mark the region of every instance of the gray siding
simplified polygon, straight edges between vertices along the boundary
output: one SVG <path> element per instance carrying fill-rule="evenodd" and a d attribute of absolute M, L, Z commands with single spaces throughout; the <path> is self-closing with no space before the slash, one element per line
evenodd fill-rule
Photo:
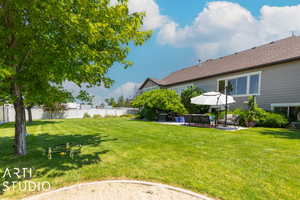
<path fill-rule="evenodd" d="M 257 72 L 261 71 L 261 92 L 260 96 L 257 96 L 257 102 L 259 106 L 267 110 L 271 110 L 271 104 L 276 103 L 300 103 L 300 61 L 296 61 L 288 63 L 282 64 L 260 68 L 253 70 L 249 70 L 237 73 L 233 73 L 228 75 L 217 76 L 215 77 L 192 82 L 194 85 L 203 89 L 206 91 L 217 91 L 217 83 L 219 79 L 221 79 L 232 76 L 240 75 L 248 73 Z M 248 96 L 242 97 L 235 97 L 236 103 L 230 106 L 231 109 L 240 108 L 246 108 L 246 103 Z"/>
<path fill-rule="evenodd" d="M 300 61 L 295 61 L 297 62 L 292 62 L 271 67 L 263 69 L 262 73 L 261 96 L 257 97 L 257 101 L 259 105 L 266 109 L 271 109 L 270 105 L 273 103 L 300 103 Z"/>
<path fill-rule="evenodd" d="M 270 66 L 259 68 L 254 69 L 256 70 L 248 70 L 241 72 L 236 73 L 232 73 L 228 75 L 223 75 L 191 82 L 187 82 L 183 84 L 174 85 L 168 88 L 189 84 L 193 84 L 198 87 L 203 89 L 208 92 L 211 91 L 217 91 L 217 84 L 219 79 L 227 78 L 228 77 L 241 75 L 254 72 L 261 72 L 261 87 L 260 94 L 257 98 L 257 102 L 259 106 L 267 110 L 271 110 L 271 104 L 278 103 L 300 103 L 300 60 L 292 62 Z M 235 97 L 236 103 L 230 106 L 231 109 L 240 108 L 246 108 L 247 95 L 242 97 Z M 148 81 L 144 87 L 144 88 L 156 86 L 155 82 Z"/>

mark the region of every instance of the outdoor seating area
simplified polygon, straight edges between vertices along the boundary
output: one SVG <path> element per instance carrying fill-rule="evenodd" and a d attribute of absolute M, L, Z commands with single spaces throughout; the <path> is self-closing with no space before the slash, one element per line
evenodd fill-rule
<path fill-rule="evenodd" d="M 159 122 L 166 122 L 163 124 L 172 124 L 189 126 L 198 127 L 213 128 L 217 128 L 225 130 L 239 130 L 239 116 L 231 114 L 227 114 L 228 104 L 232 104 L 236 102 L 235 101 L 232 96 L 226 95 L 219 92 L 208 92 L 196 97 L 190 99 L 192 104 L 212 106 L 217 108 L 217 112 L 213 114 L 209 113 L 210 114 L 187 114 L 180 116 L 174 116 L 173 114 L 161 113 L 159 116 Z M 225 113 L 224 118 L 219 118 L 218 113 L 222 107 L 225 107 Z"/>
<path fill-rule="evenodd" d="M 209 128 L 215 127 L 216 124 L 214 118 L 208 115 L 204 114 L 186 114 L 188 115 L 184 115 L 185 123 L 185 125 L 190 126 L 208 127 Z"/>

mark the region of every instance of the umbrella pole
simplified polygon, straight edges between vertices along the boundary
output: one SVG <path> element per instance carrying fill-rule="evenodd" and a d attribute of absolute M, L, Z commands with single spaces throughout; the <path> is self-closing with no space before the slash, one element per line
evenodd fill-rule
<path fill-rule="evenodd" d="M 224 126 L 227 126 L 227 119 L 228 105 L 228 99 L 227 86 L 225 90 L 227 91 L 225 91 L 226 95 L 225 93 L 226 97 L 225 108 L 225 119 Z"/>

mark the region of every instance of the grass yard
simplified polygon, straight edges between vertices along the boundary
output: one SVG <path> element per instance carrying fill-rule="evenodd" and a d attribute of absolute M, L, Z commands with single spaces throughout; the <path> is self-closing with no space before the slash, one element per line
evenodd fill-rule
<path fill-rule="evenodd" d="M 133 179 L 159 182 L 181 187 L 216 198 L 231 200 L 239 199 L 250 200 L 263 199 L 268 200 L 272 199 L 295 200 L 300 200 L 300 131 L 294 131 L 282 129 L 256 128 L 234 132 L 228 132 L 212 129 L 185 127 L 181 127 L 131 120 L 127 118 L 107 118 L 103 119 L 76 119 L 49 121 L 38 121 L 27 127 L 30 134 L 27 138 L 28 144 L 28 156 L 20 158 L 13 155 L 12 148 L 14 131 L 13 124 L 0 125 L 0 170 L 7 168 L 23 167 L 34 168 L 32 181 L 49 181 L 52 185 L 52 189 L 77 183 L 108 179 Z M 67 142 L 75 142 L 83 144 L 82 153 L 73 160 L 60 156 L 49 160 L 43 154 L 43 148 Z M 18 191 L 0 193 L 0 199 L 17 199 L 31 194 Z"/>

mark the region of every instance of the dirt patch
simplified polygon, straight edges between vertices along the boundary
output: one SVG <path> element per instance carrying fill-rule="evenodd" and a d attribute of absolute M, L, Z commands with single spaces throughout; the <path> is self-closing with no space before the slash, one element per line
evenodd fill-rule
<path fill-rule="evenodd" d="M 61 189 L 43 194 L 38 195 L 27 198 L 25 200 L 86 200 L 86 199 L 93 200 L 214 200 L 212 199 L 192 192 L 177 188 L 165 185 L 145 182 L 133 181 L 103 181 L 93 183 L 81 184 Z"/>

